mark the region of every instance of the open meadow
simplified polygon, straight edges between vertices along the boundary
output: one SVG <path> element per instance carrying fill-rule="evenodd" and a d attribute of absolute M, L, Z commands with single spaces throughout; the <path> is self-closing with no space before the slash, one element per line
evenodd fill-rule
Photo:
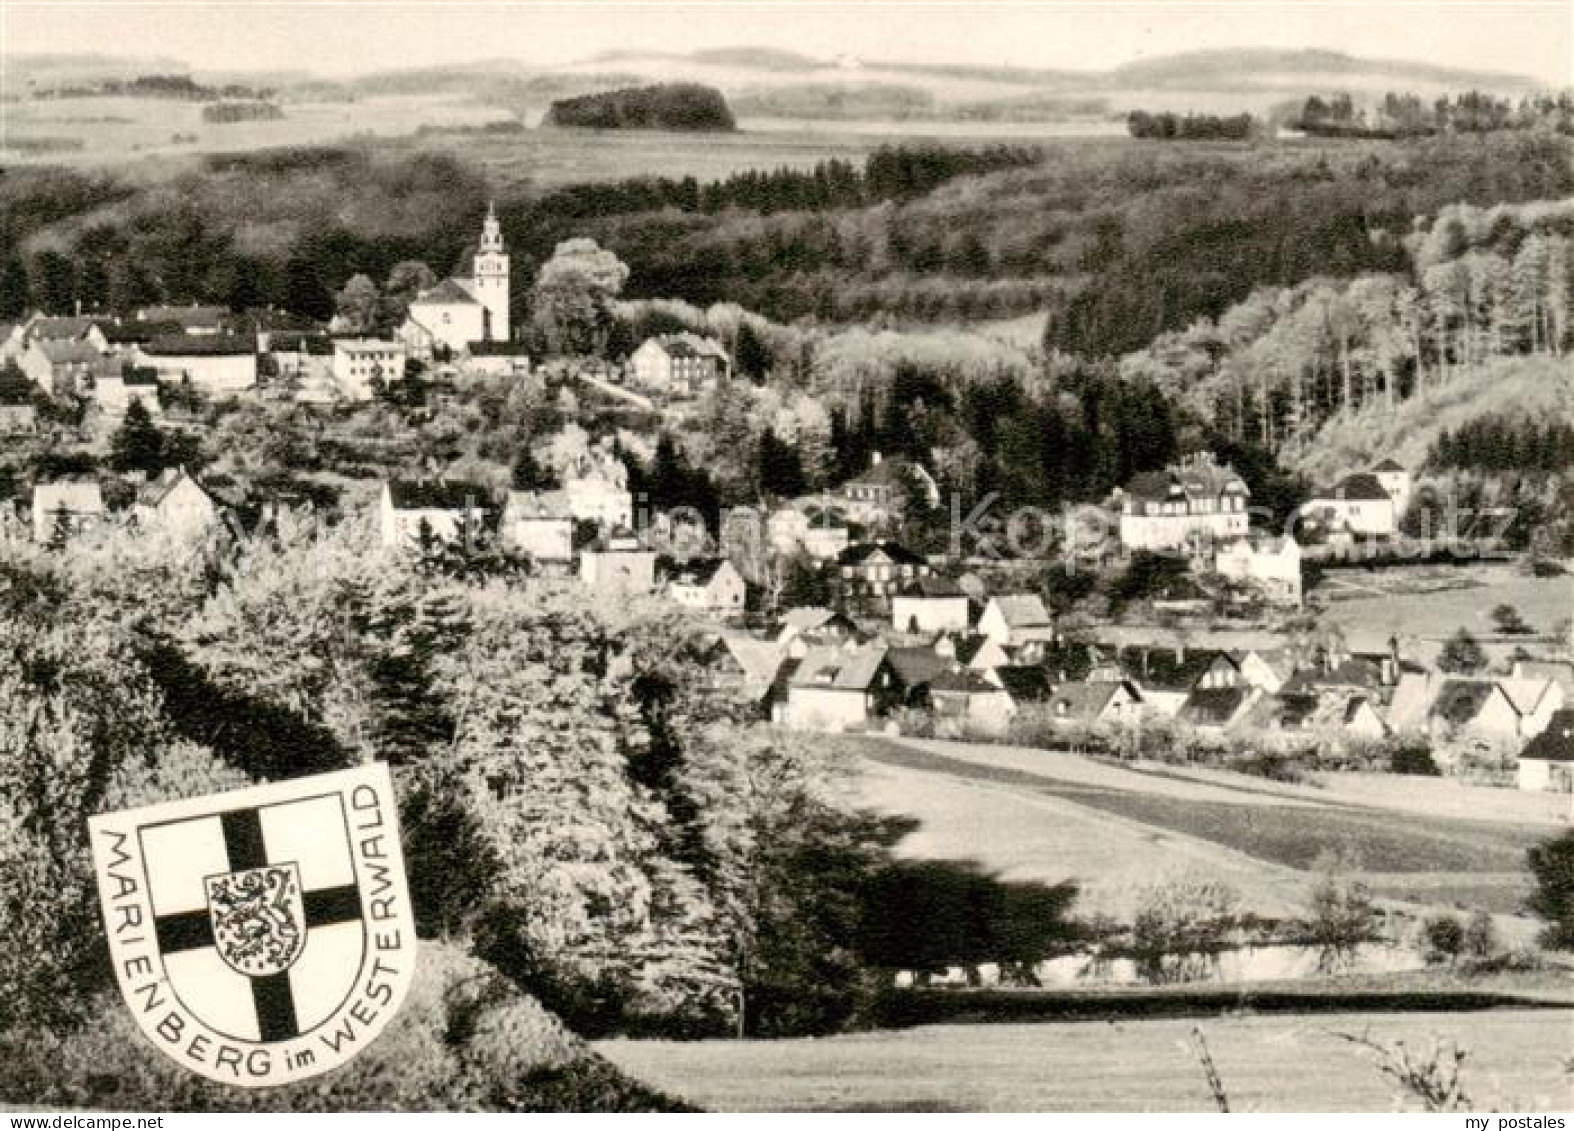
<path fill-rule="evenodd" d="M 865 771 L 856 779 L 857 801 L 881 812 L 906 814 L 920 823 L 897 851 L 918 858 L 973 859 L 1011 879 L 1079 883 L 1078 911 L 1129 919 L 1139 890 L 1166 875 L 1190 871 L 1226 881 L 1238 890 L 1247 909 L 1268 917 L 1294 916 L 1302 910 L 1317 858 L 1325 851 L 1351 852 L 1377 895 L 1414 905 L 1487 909 L 1499 916 L 1506 935 L 1527 939 L 1535 925 L 1519 911 L 1529 883 L 1524 851 L 1557 830 L 1563 817 L 1542 799 L 1495 791 L 1489 819 L 1459 816 L 1471 806 L 1454 791 L 1436 791 L 1443 811 L 1429 814 L 1416 804 L 1392 804 L 1381 790 L 1366 794 L 1288 787 L 1234 774 L 1192 776 L 1165 766 L 1131 767 L 1106 764 L 1065 752 L 939 741 L 869 739 L 862 744 Z"/>
<path fill-rule="evenodd" d="M 1445 1014 L 1225 1015 L 1198 1022 L 1179 1018 L 1034 1024 L 940 1025 L 811 1040 L 674 1042 L 604 1041 L 596 1049 L 635 1077 L 708 1109 L 737 1111 L 1213 1111 L 1207 1080 L 1190 1043 L 1193 1026 L 1200 1026 L 1234 1111 L 1384 1111 L 1399 1106 L 1397 1091 L 1373 1064 L 1371 1054 L 1338 1036 L 1365 1034 L 1425 1051 L 1434 1039 L 1453 1040 L 1470 1053 L 1462 1072 L 1467 1094 L 1483 1109 L 1566 1110 L 1574 1101 L 1574 1084 L 1562 1065 L 1574 1042 L 1574 1015 L 1567 1011 L 1517 1010 Z"/>

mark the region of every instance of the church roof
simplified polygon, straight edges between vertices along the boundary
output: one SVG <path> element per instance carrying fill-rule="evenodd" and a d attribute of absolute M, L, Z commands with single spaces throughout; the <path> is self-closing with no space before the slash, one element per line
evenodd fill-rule
<path fill-rule="evenodd" d="M 419 293 L 414 301 L 417 304 L 480 304 L 472 292 L 458 279 L 448 278 Z"/>

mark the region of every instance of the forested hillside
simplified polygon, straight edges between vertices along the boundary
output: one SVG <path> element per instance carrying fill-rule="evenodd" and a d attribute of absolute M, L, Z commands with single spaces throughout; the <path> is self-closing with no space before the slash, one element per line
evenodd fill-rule
<path fill-rule="evenodd" d="M 1269 450 L 1328 453 L 1330 445 L 1318 429 L 1357 419 L 1369 422 L 1373 444 L 1400 406 L 1412 400 L 1433 406 L 1444 393 L 1459 401 L 1456 383 L 1489 399 L 1493 386 L 1520 373 L 1538 373 L 1555 386 L 1571 380 L 1564 356 L 1574 343 L 1574 301 L 1570 277 L 1574 200 L 1481 208 L 1459 204 L 1418 220 L 1403 242 L 1405 257 L 1398 270 L 1342 280 L 1322 276 L 1289 288 L 1260 288 L 1213 320 L 1199 320 L 1184 330 L 1167 334 L 1122 361 L 1122 372 L 1154 381 L 1237 440 L 1254 442 Z M 1436 430 L 1411 431 L 1405 446 L 1416 463 L 1423 457 Z M 1549 357 L 1555 364 L 1526 367 L 1515 361 Z"/>
<path fill-rule="evenodd" d="M 1082 355 L 1119 354 L 1144 347 L 1155 334 L 1219 315 L 1259 286 L 1400 270 L 1412 219 L 1451 204 L 1554 199 L 1574 192 L 1567 140 L 1517 133 L 1384 143 L 1260 147 L 1197 143 L 1079 143 L 1048 146 L 1025 167 L 1021 151 L 890 151 L 859 171 L 828 165 L 812 173 L 740 177 L 728 188 L 641 181 L 518 195 L 498 202 L 516 270 L 530 270 L 565 238 L 590 235 L 629 264 L 629 295 L 734 302 L 776 319 L 985 319 L 1048 310 L 1047 346 Z M 218 158 L 174 180 L 145 185 L 59 172 L 9 173 L 0 183 L 0 318 L 30 303 L 60 309 L 150 294 L 173 301 L 271 302 L 316 314 L 355 272 L 382 278 L 401 259 L 424 259 L 439 275 L 457 264 L 487 190 L 478 173 L 445 156 L 394 158 L 358 148 Z"/>

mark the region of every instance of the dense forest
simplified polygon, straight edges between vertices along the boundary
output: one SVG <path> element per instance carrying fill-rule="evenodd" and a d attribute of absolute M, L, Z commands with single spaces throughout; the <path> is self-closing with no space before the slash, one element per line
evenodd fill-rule
<path fill-rule="evenodd" d="M 1151 113 L 1139 110 L 1131 112 L 1127 119 L 1128 131 L 1133 138 L 1171 140 L 1246 140 L 1254 132 L 1254 118 L 1246 113 L 1230 116 L 1199 114 L 1178 115 L 1171 112 Z"/>
<path fill-rule="evenodd" d="M 1290 287 L 1261 287 L 1213 320 L 1200 319 L 1181 331 L 1164 334 L 1122 361 L 1123 373 L 1153 380 L 1238 439 L 1250 439 L 1269 450 L 1312 436 L 1330 419 L 1378 403 L 1390 412 L 1400 401 L 1427 395 L 1475 372 L 1492 359 L 1536 355 L 1562 357 L 1574 344 L 1574 297 L 1570 284 L 1570 255 L 1574 237 L 1574 203 L 1563 201 L 1481 208 L 1457 204 L 1419 221 L 1403 242 L 1403 258 L 1390 273 L 1364 272 L 1349 280 L 1321 276 Z"/>
<path fill-rule="evenodd" d="M 541 123 L 547 127 L 591 129 L 633 129 L 716 132 L 736 129 L 736 123 L 724 97 L 714 88 L 692 83 L 672 83 L 594 93 L 553 101 Z"/>
<path fill-rule="evenodd" d="M 517 271 L 530 272 L 563 239 L 589 235 L 630 266 L 629 295 L 739 304 L 777 320 L 981 319 L 1049 310 L 1046 346 L 1071 354 L 1116 355 L 1144 347 L 1156 334 L 1217 316 L 1261 286 L 1403 269 L 1411 219 L 1454 203 L 1554 199 L 1574 192 L 1567 142 L 1529 132 L 1443 137 L 1409 143 L 1219 149 L 1094 143 L 1046 147 L 1041 155 L 998 149 L 946 158 L 942 151 L 898 149 L 872 156 L 861 173 L 829 162 L 817 170 L 738 177 L 717 187 L 644 180 L 518 195 L 498 203 Z M 26 307 L 131 306 L 154 299 L 219 301 L 238 308 L 268 302 L 313 314 L 329 310 L 331 293 L 357 272 L 381 279 L 401 260 L 422 260 L 438 274 L 460 268 L 488 190 L 478 171 L 442 154 L 397 158 L 365 149 L 335 147 L 209 159 L 200 171 L 149 185 L 66 171 L 8 171 L 0 181 L 0 318 Z"/>
<path fill-rule="evenodd" d="M 1519 101 L 1471 90 L 1450 98 L 1444 96 L 1429 102 L 1416 95 L 1388 92 L 1381 102 L 1369 108 L 1358 106 L 1349 94 L 1308 97 L 1289 124 L 1316 136 L 1394 139 L 1449 132 L 1478 133 L 1508 130 L 1550 129 L 1565 135 L 1574 134 L 1574 96 L 1567 92 L 1523 98 Z"/>

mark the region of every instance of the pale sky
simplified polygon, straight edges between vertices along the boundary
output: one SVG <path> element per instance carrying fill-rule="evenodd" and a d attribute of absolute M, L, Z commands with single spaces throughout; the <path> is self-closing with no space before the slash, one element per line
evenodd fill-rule
<path fill-rule="evenodd" d="M 333 75 L 388 68 L 504 58 L 555 66 L 611 49 L 678 51 L 744 45 L 779 47 L 829 59 L 843 53 L 883 60 L 1101 69 L 1149 56 L 1220 47 L 1313 47 L 1462 67 L 1527 74 L 1557 87 L 1574 84 L 1574 0 L 1523 2 L 1372 0 L 1185 2 L 1154 0 L 1093 4 L 1072 0 L 972 0 L 966 3 L 878 0 L 833 4 L 787 0 L 747 3 L 713 0 L 666 3 L 612 0 L 544 3 L 528 0 L 171 0 L 0 0 L 0 54 L 84 52 L 174 57 L 199 70 L 300 69 Z"/>

